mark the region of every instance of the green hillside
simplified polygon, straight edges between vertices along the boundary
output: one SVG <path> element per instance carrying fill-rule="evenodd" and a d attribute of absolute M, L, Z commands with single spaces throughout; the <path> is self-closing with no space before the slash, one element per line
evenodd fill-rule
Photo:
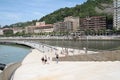
<path fill-rule="evenodd" d="M 105 9 L 109 7 L 110 8 L 112 8 L 112 4 L 114 2 L 111 0 L 88 0 L 88 1 L 81 5 L 77 5 L 74 7 L 70 8 L 66 7 L 67 8 L 62 8 L 56 11 L 41 18 L 39 21 L 46 21 L 46 23 L 54 23 L 58 21 L 61 21 L 65 18 L 63 17 L 72 16 L 79 16 L 79 17 L 94 16 L 103 15 L 108 16 L 108 18 L 112 17 L 112 12 L 104 12 Z M 96 8 L 99 9 L 97 12 Z M 99 12 L 100 9 L 101 12 Z"/>
<path fill-rule="evenodd" d="M 45 21 L 46 23 L 50 23 L 52 24 L 59 21 L 63 21 L 64 17 L 71 16 L 78 16 L 82 18 L 88 16 L 96 16 L 100 15 L 107 16 L 108 20 L 109 23 L 109 21 L 112 22 L 113 16 L 112 10 L 113 8 L 112 9 L 113 0 L 87 0 L 87 2 L 86 2 L 81 5 L 76 5 L 75 7 L 69 8 L 68 7 L 62 8 L 53 12 L 54 13 L 47 14 L 49 15 L 44 16 L 39 20 L 37 21 Z M 24 27 L 30 25 L 34 25 L 37 20 L 34 20 L 30 22 L 20 23 L 10 25 L 10 27 L 16 26 L 19 27 Z"/>

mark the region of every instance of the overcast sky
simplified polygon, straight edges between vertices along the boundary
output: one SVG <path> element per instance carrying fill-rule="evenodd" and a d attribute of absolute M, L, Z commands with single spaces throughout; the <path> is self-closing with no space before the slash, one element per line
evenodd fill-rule
<path fill-rule="evenodd" d="M 46 15 L 60 8 L 68 7 L 72 7 L 78 4 L 81 4 L 87 0 L 0 0 L 0 25 L 2 25 L 2 26 L 11 24 L 19 22 L 23 22 L 30 21 L 36 19 L 40 19 L 41 17 Z"/>

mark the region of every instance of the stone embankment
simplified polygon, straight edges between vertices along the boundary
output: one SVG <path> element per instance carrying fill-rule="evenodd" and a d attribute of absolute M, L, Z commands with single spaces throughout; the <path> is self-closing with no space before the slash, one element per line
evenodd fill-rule
<path fill-rule="evenodd" d="M 0 75 L 0 80 L 10 80 L 11 76 L 12 75 L 13 75 L 15 70 L 22 64 L 20 63 L 16 63 L 12 64 L 9 64 L 3 71 Z"/>
<path fill-rule="evenodd" d="M 91 54 L 81 54 L 73 55 L 71 56 L 72 55 L 68 55 L 64 57 L 60 57 L 59 60 L 62 61 L 120 61 L 120 50 L 116 50 L 114 51 L 102 51 L 98 53 L 94 54 L 95 53 Z M 54 61 L 57 59 L 53 58 Z"/>
<path fill-rule="evenodd" d="M 26 37 L 0 37 L 0 40 L 25 40 L 23 41 L 28 40 L 64 40 L 62 39 L 67 40 L 73 40 L 75 39 L 73 38 L 78 38 L 74 40 L 119 40 L 120 40 L 120 35 L 116 35 L 106 36 L 95 36 L 97 35 L 93 36 L 88 36 L 84 35 L 82 36 L 75 37 L 71 36 L 40 36 Z"/>

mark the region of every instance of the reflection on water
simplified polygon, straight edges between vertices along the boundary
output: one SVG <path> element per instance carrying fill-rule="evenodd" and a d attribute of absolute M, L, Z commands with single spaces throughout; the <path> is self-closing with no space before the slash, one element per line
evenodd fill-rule
<path fill-rule="evenodd" d="M 81 49 L 83 49 L 83 47 L 88 47 L 89 50 L 107 50 L 120 49 L 120 41 L 67 41 L 63 40 L 61 41 L 47 41 L 45 40 L 40 42 L 45 43 L 50 45 L 57 46 L 58 46 L 70 48 Z"/>

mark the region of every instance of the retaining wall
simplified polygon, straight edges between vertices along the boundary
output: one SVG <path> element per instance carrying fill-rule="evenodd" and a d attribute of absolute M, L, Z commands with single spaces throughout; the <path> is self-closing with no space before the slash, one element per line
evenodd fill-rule
<path fill-rule="evenodd" d="M 0 80 L 10 80 L 12 74 L 14 74 L 14 71 L 21 65 L 20 61 L 19 63 L 15 63 L 10 65 L 6 68 L 4 68 L 6 69 L 2 71 L 4 72 L 2 72 L 0 78 L 1 76 Z"/>
<path fill-rule="evenodd" d="M 117 51 L 106 51 L 93 54 L 81 54 L 77 55 L 69 56 L 68 55 L 64 57 L 60 57 L 59 60 L 60 61 L 120 61 L 120 50 L 115 50 Z M 53 58 L 54 62 L 56 59 L 57 58 Z"/>

